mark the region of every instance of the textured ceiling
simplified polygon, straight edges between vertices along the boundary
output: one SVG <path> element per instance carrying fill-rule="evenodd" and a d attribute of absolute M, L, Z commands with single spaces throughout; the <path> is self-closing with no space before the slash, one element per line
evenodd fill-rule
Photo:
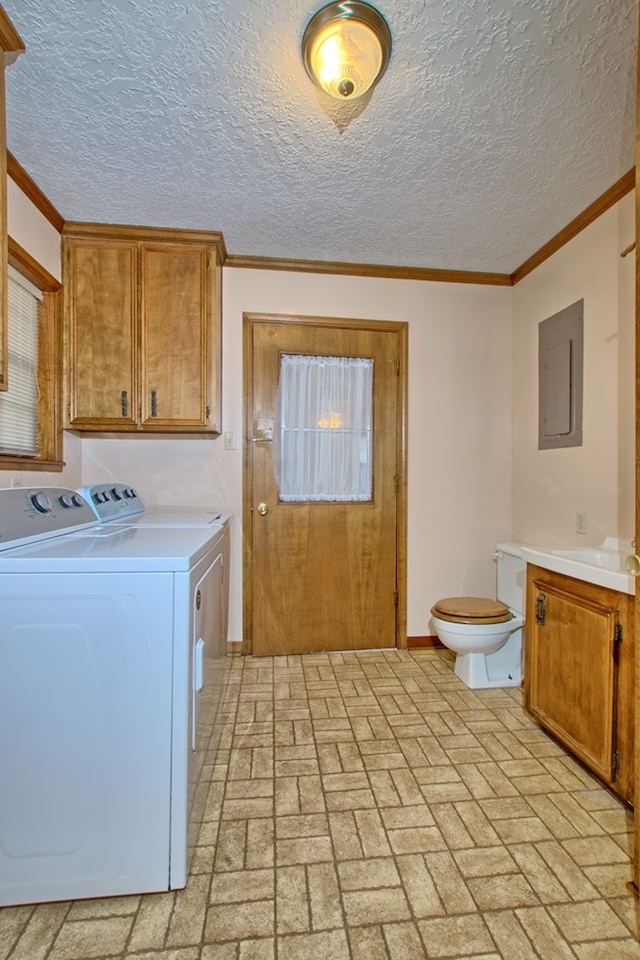
<path fill-rule="evenodd" d="M 317 91 L 305 75 L 299 52 L 304 26 L 323 0 L 5 0 L 4 7 L 28 49 L 7 72 L 8 147 L 65 219 L 222 230 L 230 254 L 510 273 L 634 166 L 637 0 L 378 0 L 392 32 L 393 50 L 389 68 L 367 103 L 340 104 Z"/>

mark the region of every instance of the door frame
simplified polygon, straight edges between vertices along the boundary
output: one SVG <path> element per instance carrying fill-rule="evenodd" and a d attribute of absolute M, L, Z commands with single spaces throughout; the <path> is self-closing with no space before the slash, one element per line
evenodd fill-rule
<path fill-rule="evenodd" d="M 252 488 L 252 451 L 251 447 L 253 363 L 253 331 L 256 324 L 265 323 L 293 324 L 396 333 L 400 366 L 398 373 L 398 412 L 396 426 L 398 477 L 396 524 L 396 550 L 398 603 L 396 613 L 397 649 L 407 648 L 407 422 L 408 400 L 408 322 L 398 321 L 244 312 L 243 317 L 243 522 L 243 655 L 251 655 L 253 647 L 253 586 L 252 575 L 253 535 L 251 492 Z"/>

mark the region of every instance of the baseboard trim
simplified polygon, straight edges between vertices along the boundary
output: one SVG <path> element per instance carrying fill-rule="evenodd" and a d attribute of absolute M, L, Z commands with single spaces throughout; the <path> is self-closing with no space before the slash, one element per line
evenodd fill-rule
<path fill-rule="evenodd" d="M 429 647 L 441 649 L 445 649 L 445 648 L 436 635 L 428 635 L 426 636 L 421 636 L 407 637 L 407 646 L 409 649 L 414 648 L 422 648 Z"/>
<path fill-rule="evenodd" d="M 436 635 L 423 636 L 407 637 L 407 648 L 430 648 L 445 649 L 444 645 L 441 643 Z M 243 645 L 242 641 L 227 641 L 227 655 L 232 656 L 238 656 L 242 655 Z"/>

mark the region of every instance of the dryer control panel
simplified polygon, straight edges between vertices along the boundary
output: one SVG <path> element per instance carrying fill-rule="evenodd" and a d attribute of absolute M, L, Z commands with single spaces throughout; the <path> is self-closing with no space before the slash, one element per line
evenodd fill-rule
<path fill-rule="evenodd" d="M 101 522 L 105 522 L 117 519 L 126 519 L 137 516 L 145 512 L 144 504 L 134 487 L 129 484 L 111 481 L 94 484 L 80 487 L 78 492 L 86 499 L 95 515 Z"/>

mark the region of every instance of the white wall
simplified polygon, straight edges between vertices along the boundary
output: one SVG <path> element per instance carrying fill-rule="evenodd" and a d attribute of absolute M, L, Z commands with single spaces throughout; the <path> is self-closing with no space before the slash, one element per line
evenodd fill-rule
<path fill-rule="evenodd" d="M 36 261 L 57 279 L 61 278 L 60 234 L 15 183 L 12 179 L 7 177 L 7 188 L 8 231 L 10 236 L 33 256 Z"/>
<path fill-rule="evenodd" d="M 514 357 L 513 538 L 548 545 L 597 545 L 608 535 L 628 539 L 634 536 L 635 379 L 635 255 L 621 258 L 620 254 L 634 239 L 635 196 L 632 192 L 514 287 Z M 539 322 L 578 300 L 584 298 L 584 385 L 583 446 L 538 451 L 538 418 L 537 359 Z M 588 513 L 587 535 L 575 533 L 575 511 Z"/>
<path fill-rule="evenodd" d="M 430 604 L 441 596 L 457 593 L 494 592 L 493 546 L 510 533 L 511 387 L 511 289 L 505 288 L 311 275 L 228 268 L 224 270 L 223 347 L 223 428 L 242 437 L 242 312 L 258 312 L 400 320 L 409 322 L 409 386 L 408 635 L 424 635 L 431 632 L 428 623 Z M 82 469 L 85 483 L 107 476 L 133 481 L 150 503 L 230 503 L 235 513 L 230 638 L 241 639 L 241 566 L 242 452 L 223 450 L 223 441 L 130 439 L 123 440 L 84 439 Z"/>

